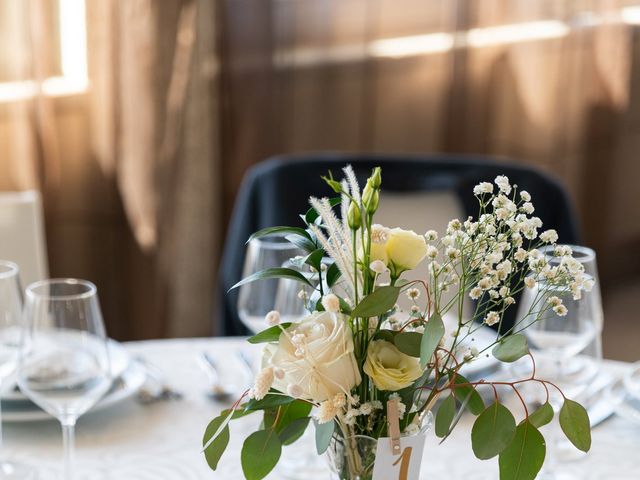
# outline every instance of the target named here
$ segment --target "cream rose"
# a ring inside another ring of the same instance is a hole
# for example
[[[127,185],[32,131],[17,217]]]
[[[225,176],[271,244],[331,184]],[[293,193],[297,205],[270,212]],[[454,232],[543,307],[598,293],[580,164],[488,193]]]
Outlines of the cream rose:
[[[419,364],[419,359],[404,354],[398,350],[396,346],[389,342],[382,340],[370,342],[368,349],[367,356],[363,370],[372,380],[375,386],[380,390],[393,391],[397,391],[410,385],[422,375],[422,370]]]
[[[404,230],[399,228],[395,228],[390,231],[388,240],[386,244],[386,252],[391,263],[399,270],[410,270],[415,268],[425,257],[427,253],[427,244],[424,237],[410,230]]]
[[[385,265],[385,266],[389,264],[389,259],[386,248],[386,244],[376,243],[371,243],[370,254],[370,262],[378,260],[382,261]]]
[[[339,313],[317,312],[292,325],[280,336],[278,344],[270,344],[264,349],[263,364],[281,369],[284,373],[283,377],[274,379],[273,387],[283,392],[287,392],[290,385],[297,385],[296,390],[300,393],[299,397],[316,402],[322,402],[340,393],[349,393],[352,388],[361,382],[361,377],[355,357],[352,333],[345,321],[345,316]]]

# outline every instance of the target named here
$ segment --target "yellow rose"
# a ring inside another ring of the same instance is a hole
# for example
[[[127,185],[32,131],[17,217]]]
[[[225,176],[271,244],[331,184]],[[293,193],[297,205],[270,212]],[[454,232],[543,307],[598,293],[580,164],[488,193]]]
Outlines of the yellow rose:
[[[390,231],[388,240],[386,244],[386,252],[391,263],[399,270],[409,270],[413,269],[425,258],[427,251],[427,245],[424,237],[410,230],[404,230],[399,228],[395,228]]]
[[[406,355],[399,351],[395,345],[389,342],[382,340],[370,342],[368,349],[366,360],[363,369],[366,374],[370,377],[376,387],[380,390],[393,391],[397,391],[410,385],[422,375],[422,370],[419,364],[419,359]]]
[[[386,265],[388,265],[389,259],[386,249],[386,244],[378,243],[373,243],[372,241],[370,252],[370,262],[377,260],[381,261]]]
[[[327,312],[316,312],[289,327],[285,334],[281,334],[278,344],[270,344],[264,349],[262,365],[281,369],[285,375],[274,380],[273,387],[286,393],[293,384],[299,392],[298,397],[321,403],[339,393],[347,393],[361,382],[360,372],[354,355],[354,345],[351,331],[342,314]]]

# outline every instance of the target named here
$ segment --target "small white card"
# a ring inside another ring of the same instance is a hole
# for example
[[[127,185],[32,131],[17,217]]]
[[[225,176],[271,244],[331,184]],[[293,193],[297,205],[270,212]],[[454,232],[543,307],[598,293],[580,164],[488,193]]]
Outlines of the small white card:
[[[373,474],[373,480],[419,480],[421,463],[426,439],[426,433],[413,436],[405,437],[400,437],[400,454],[394,455],[392,451],[391,439],[387,437],[378,438],[376,457]]]

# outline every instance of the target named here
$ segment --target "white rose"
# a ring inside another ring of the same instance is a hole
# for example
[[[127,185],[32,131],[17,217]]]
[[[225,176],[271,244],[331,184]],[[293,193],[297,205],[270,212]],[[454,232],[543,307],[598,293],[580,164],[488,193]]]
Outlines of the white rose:
[[[425,257],[427,253],[427,244],[424,237],[410,230],[404,230],[399,228],[395,228],[390,231],[389,238],[386,244],[386,252],[391,263],[399,270],[410,270],[415,268]]]
[[[298,397],[320,403],[340,393],[347,393],[361,382],[361,377],[355,357],[352,333],[345,321],[345,316],[339,313],[317,312],[292,325],[281,335],[278,343],[266,345],[263,355],[263,364],[282,369],[285,377],[274,379],[273,387],[283,392],[287,392],[287,387],[292,384],[299,386]]]

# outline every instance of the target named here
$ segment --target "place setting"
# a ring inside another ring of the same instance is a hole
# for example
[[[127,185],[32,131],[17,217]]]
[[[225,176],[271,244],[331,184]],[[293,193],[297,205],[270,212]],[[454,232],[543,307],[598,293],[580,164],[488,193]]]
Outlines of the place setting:
[[[91,282],[75,279],[56,279],[39,281],[28,286],[23,292],[20,284],[19,267],[12,262],[0,261],[0,343],[2,354],[0,358],[0,390],[1,420],[7,424],[29,424],[58,420],[62,426],[64,453],[64,479],[74,478],[74,431],[76,422],[81,416],[111,408],[133,398],[143,405],[163,400],[181,399],[181,394],[162,384],[161,373],[153,373],[153,367],[139,357],[133,357],[122,344],[107,337],[103,323],[96,287]],[[0,479],[23,479],[38,478],[33,465],[15,464],[10,459],[0,455]]]

